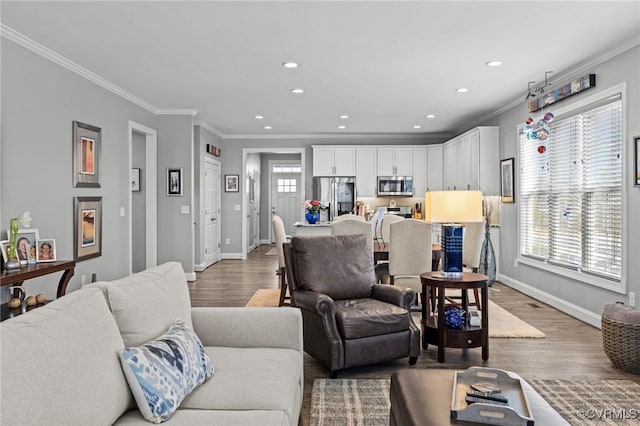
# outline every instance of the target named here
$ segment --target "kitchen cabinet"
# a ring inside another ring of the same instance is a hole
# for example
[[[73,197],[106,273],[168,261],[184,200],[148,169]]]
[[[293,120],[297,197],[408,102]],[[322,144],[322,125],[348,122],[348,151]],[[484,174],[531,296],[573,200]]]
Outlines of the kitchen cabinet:
[[[436,191],[443,190],[443,147],[442,143],[437,145],[432,145],[427,147],[427,167],[426,186],[425,191]]]
[[[484,126],[475,128],[445,143],[443,148],[444,166],[444,190],[479,190],[488,195],[499,195],[499,157],[498,148],[499,140],[498,127],[492,126]]]
[[[413,147],[391,147],[378,147],[377,172],[377,176],[413,176]]]
[[[413,147],[413,175],[414,197],[420,198],[424,197],[424,193],[426,192],[427,184],[427,146],[422,147]]]
[[[355,176],[355,146],[312,146],[313,150],[313,176]]]
[[[356,191],[357,197],[376,197],[376,191],[377,171],[376,167],[377,161],[377,146],[357,146],[355,153],[355,161]]]

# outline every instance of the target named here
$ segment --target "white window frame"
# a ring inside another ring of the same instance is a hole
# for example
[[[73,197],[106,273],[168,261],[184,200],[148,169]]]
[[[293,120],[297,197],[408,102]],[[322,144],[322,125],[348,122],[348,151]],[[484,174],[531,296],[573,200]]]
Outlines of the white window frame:
[[[598,276],[554,265],[549,262],[528,257],[522,256],[520,252],[521,242],[521,206],[516,197],[517,209],[517,245],[516,266],[520,263],[572,279],[576,281],[591,285],[623,294],[627,293],[627,248],[628,242],[627,233],[628,229],[627,222],[627,206],[628,170],[629,156],[632,156],[631,144],[627,143],[627,120],[626,81],[615,86],[603,90],[560,108],[552,106],[545,108],[533,117],[535,124],[543,117],[545,112],[551,111],[557,116],[567,115],[584,107],[612,96],[619,94],[621,99],[622,111],[621,115],[622,129],[622,207],[621,274],[620,281],[609,280]],[[518,179],[518,191],[516,195],[521,193],[520,167],[521,151],[520,134],[525,124],[519,124],[516,129],[517,157],[516,167]]]

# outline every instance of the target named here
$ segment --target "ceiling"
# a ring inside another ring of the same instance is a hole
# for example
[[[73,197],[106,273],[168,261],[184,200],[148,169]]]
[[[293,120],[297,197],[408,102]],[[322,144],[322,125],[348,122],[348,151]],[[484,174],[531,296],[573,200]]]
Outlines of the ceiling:
[[[226,137],[273,135],[348,134],[446,134],[470,127],[508,105],[524,102],[529,80],[542,85],[546,71],[552,70],[551,83],[567,71],[640,42],[640,1],[537,2],[533,1],[441,1],[321,1],[192,1],[129,1],[13,2],[4,0],[0,6],[2,24],[43,45],[159,109],[196,109],[198,119]],[[289,60],[299,63],[298,69],[286,69],[281,65]],[[486,61],[502,60],[503,66],[487,67]],[[293,88],[304,88],[304,94],[291,94]],[[468,93],[455,93],[460,86],[470,89]]]

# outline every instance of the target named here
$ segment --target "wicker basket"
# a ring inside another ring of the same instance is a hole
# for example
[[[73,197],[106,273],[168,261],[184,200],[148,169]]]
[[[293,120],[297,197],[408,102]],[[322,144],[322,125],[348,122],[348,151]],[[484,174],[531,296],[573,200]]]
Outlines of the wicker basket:
[[[627,324],[615,321],[607,318],[603,315],[601,320],[604,351],[615,367],[619,368],[627,372],[635,374],[640,374],[640,325]]]

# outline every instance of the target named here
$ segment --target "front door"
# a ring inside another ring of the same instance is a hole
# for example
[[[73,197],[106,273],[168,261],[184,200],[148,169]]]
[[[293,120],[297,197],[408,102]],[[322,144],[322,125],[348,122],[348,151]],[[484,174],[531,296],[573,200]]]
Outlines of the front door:
[[[300,188],[300,173],[274,173],[271,178],[272,186],[271,190],[272,210],[272,214],[280,216],[285,224],[286,235],[295,235],[294,228],[294,224],[300,216],[300,212],[302,208],[302,195],[303,188]],[[272,232],[272,242],[275,242],[275,237]]]

